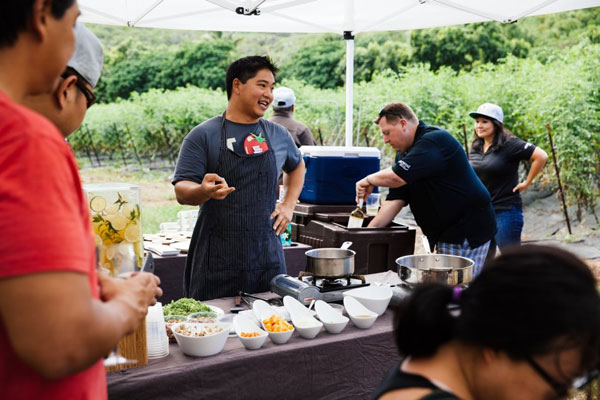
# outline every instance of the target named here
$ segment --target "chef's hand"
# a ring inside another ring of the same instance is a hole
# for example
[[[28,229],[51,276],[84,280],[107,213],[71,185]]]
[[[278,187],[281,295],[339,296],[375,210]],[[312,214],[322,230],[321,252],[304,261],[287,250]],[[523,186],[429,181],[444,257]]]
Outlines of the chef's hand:
[[[356,185],[356,202],[357,204],[361,198],[365,201],[368,196],[373,192],[374,186],[369,183],[368,180],[368,176],[355,183],[357,184]]]
[[[276,218],[273,228],[279,236],[288,226],[292,218],[293,212],[295,205],[291,206],[287,204],[282,202],[277,204],[275,209],[269,218],[273,219]]]
[[[236,189],[233,187],[229,187],[225,179],[216,174],[211,173],[207,173],[204,177],[201,185],[202,189],[211,199],[215,199],[220,200],[225,199],[229,194]]]

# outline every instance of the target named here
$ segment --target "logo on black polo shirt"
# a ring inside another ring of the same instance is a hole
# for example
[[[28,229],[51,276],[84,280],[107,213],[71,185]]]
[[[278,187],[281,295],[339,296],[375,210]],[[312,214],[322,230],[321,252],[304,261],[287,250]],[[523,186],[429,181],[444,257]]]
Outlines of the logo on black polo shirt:
[[[399,160],[397,163],[397,165],[401,167],[403,169],[407,171],[409,170],[411,166],[409,164],[402,160]]]

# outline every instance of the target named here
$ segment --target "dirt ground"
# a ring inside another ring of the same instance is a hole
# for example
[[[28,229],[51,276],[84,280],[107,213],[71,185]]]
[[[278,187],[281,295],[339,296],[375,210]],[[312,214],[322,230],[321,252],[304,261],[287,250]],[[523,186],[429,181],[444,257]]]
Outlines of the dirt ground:
[[[576,210],[573,206],[567,209],[570,221],[572,234],[568,232],[566,221],[558,196],[554,193],[533,191],[523,193],[524,213],[524,225],[522,239],[524,243],[530,243],[554,245],[564,248],[576,254],[587,262],[593,269],[600,282],[600,225],[593,214],[589,212],[584,212],[581,221],[577,221]],[[598,204],[595,211],[596,216],[600,216],[600,204]]]

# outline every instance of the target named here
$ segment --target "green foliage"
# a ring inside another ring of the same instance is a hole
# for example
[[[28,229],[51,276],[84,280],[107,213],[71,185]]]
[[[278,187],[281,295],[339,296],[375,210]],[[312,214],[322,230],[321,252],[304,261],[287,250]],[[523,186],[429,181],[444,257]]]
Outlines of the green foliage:
[[[415,61],[430,64],[435,71],[443,66],[449,66],[455,70],[468,69],[475,65],[491,62],[495,62],[511,54],[523,57],[527,56],[529,44],[526,40],[516,38],[510,39],[503,26],[497,23],[480,23],[460,26],[455,26],[424,30],[412,31],[411,42],[414,51],[413,56]],[[513,31],[510,35],[516,35]]]
[[[224,73],[233,57],[234,46],[232,42],[225,40],[217,40],[209,42],[201,42],[194,45],[187,44],[179,48],[173,47],[160,47],[150,50],[130,39],[107,53],[103,72],[96,91],[100,101],[107,102],[113,101],[117,98],[127,99],[132,92],[145,92],[152,88],[173,89],[191,84],[200,87],[213,89],[225,87],[224,78]]]
[[[587,42],[568,50],[556,52],[544,63],[534,59],[524,59],[508,56],[505,62],[497,65],[485,64],[475,68],[470,72],[456,72],[446,66],[434,72],[424,65],[408,66],[397,72],[375,74],[370,82],[358,83],[355,88],[355,144],[380,147],[384,152],[384,164],[392,159],[393,151],[387,147],[372,120],[382,105],[392,101],[404,101],[411,105],[419,117],[427,122],[447,128],[463,144],[462,124],[466,124],[470,143],[474,124],[468,113],[484,102],[495,102],[504,108],[506,126],[518,136],[543,148],[550,154],[550,149],[545,124],[550,123],[561,170],[561,176],[569,204],[578,206],[579,210],[595,206],[600,189],[600,46]],[[110,154],[119,150],[119,140],[129,153],[133,142],[141,154],[149,158],[159,154],[175,158],[183,137],[197,124],[222,112],[226,105],[226,95],[219,89],[215,91],[188,87],[170,91],[154,90],[141,94],[134,93],[130,100],[95,106],[89,110],[82,129],[69,139],[78,153],[85,150],[88,130],[100,152]],[[294,89],[297,97],[296,118],[309,126],[317,140],[327,145],[342,145],[344,141],[344,89],[321,89],[293,79],[281,82]],[[555,183],[554,171],[550,163],[544,170],[542,182]]]
[[[372,80],[374,76],[387,70],[397,73],[402,66],[408,64],[411,58],[410,50],[410,46],[406,43],[387,41],[381,44],[376,42],[371,42],[364,46],[357,47],[355,52],[354,67],[354,79],[357,81],[363,81],[368,82]]]
[[[343,85],[342,71],[345,51],[344,47],[344,43],[339,36],[327,35],[314,43],[310,43],[301,48],[291,56],[289,63],[283,66],[280,79],[291,78],[302,80],[316,87],[324,89],[330,89]]]

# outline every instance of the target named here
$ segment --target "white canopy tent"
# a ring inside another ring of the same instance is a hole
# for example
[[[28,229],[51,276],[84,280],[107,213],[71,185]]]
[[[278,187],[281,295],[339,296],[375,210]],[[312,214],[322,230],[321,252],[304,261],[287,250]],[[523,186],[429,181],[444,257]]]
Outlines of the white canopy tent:
[[[486,21],[497,21],[503,23],[512,23],[524,17],[600,6],[600,0],[379,0],[78,0],[82,13],[81,21],[101,24],[172,29],[218,31],[259,32],[336,33],[343,36],[347,44],[346,69],[346,119],[345,140],[346,146],[352,146],[354,34],[368,31],[409,30]]]

